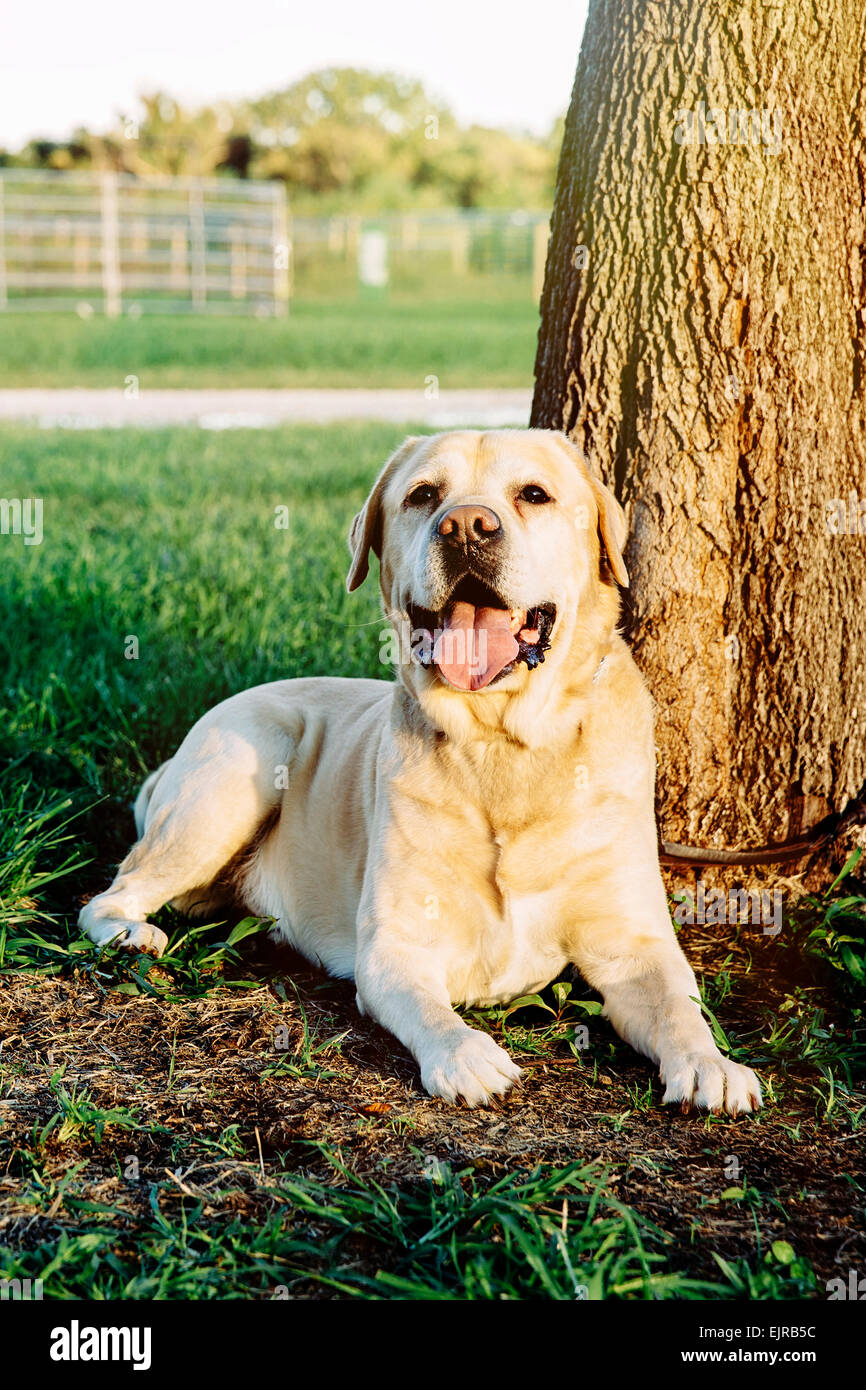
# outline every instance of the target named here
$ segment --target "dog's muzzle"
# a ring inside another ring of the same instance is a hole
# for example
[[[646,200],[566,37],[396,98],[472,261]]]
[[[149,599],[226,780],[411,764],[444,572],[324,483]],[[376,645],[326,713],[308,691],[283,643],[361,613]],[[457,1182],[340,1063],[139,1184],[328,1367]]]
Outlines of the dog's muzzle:
[[[413,630],[413,645],[420,665],[435,666],[449,685],[461,691],[474,692],[484,689],[505,676],[522,661],[532,670],[544,660],[556,615],[555,605],[544,603],[528,609],[513,609],[487,582],[470,572],[463,574],[438,613],[409,603],[406,610]]]

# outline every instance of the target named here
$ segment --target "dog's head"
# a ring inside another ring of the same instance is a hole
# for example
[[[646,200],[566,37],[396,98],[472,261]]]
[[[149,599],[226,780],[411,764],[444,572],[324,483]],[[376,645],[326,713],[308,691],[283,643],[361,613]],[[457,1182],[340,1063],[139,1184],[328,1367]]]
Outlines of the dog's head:
[[[578,449],[559,431],[464,431],[407,439],[386,464],[350,531],[351,566],[346,586],[353,591],[366,577],[371,550],[380,557],[380,580],[387,613],[401,637],[400,677],[428,709],[440,717],[447,702],[483,700],[492,693],[527,698],[535,685],[540,696],[557,669],[612,629],[619,608],[615,582],[628,585],[622,553],[626,527],[624,513],[610,492],[590,474]]]

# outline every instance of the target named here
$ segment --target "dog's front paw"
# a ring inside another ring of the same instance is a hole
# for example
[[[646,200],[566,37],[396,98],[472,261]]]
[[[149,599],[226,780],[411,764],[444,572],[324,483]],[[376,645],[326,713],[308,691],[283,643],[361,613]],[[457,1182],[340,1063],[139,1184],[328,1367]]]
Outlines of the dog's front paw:
[[[684,1113],[692,1109],[704,1109],[719,1113],[724,1111],[733,1116],[760,1109],[762,1102],[760,1082],[751,1069],[731,1061],[718,1052],[714,1054],[694,1054],[682,1055],[662,1064],[661,1078],[666,1087],[663,1099],[663,1104],[680,1103]]]
[[[98,946],[115,945],[131,952],[150,954],[158,957],[162,955],[168,944],[168,936],[159,927],[147,922],[136,922],[120,923],[116,919],[86,927],[87,933]]]
[[[489,1035],[476,1030],[468,1030],[466,1034],[446,1051],[422,1066],[422,1083],[430,1094],[454,1103],[461,1098],[471,1107],[491,1104],[495,1097],[502,1096],[522,1077],[522,1071],[509,1056]]]

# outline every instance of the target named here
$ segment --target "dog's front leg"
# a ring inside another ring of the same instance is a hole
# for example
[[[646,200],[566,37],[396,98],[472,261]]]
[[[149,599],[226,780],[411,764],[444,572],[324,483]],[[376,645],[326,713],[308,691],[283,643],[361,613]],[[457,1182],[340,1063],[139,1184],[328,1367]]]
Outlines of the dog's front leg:
[[[668,918],[667,926],[653,927],[645,933],[613,923],[587,930],[575,955],[581,974],[604,996],[604,1012],[622,1038],[658,1065],[665,1090],[662,1103],[679,1103],[685,1112],[692,1107],[733,1114],[760,1109],[762,1088],[754,1071],[728,1059],[720,1052],[696,1002],[699,986],[678,944]]]
[[[489,1035],[468,1026],[452,1009],[442,968],[429,948],[406,940],[404,936],[367,928],[366,939],[359,946],[355,972],[358,1008],[378,1021],[406,1046],[420,1065],[422,1084],[430,1094],[454,1103],[461,1098],[471,1107],[490,1104],[495,1097],[504,1095],[521,1076],[521,1070]]]

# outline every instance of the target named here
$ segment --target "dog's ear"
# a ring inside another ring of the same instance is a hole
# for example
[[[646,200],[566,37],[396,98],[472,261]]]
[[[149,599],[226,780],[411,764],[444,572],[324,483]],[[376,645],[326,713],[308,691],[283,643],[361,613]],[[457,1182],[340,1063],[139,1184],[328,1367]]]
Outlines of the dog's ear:
[[[582,452],[563,431],[554,431],[559,442],[581,470],[592,489],[598,512],[598,532],[602,558],[607,564],[612,575],[622,587],[629,588],[629,579],[623,556],[623,549],[627,534],[627,524],[623,508],[610,490],[591,473]]]
[[[625,588],[629,588],[629,578],[623,556],[623,549],[627,534],[627,525],[624,510],[611,491],[588,472],[588,477],[594,494],[599,514],[598,529],[602,555],[606,557],[611,572],[618,583]]]
[[[369,556],[371,551],[378,557],[381,553],[383,533],[382,502],[385,487],[394,470],[418,442],[421,436],[409,436],[389,458],[380,472],[362,509],[353,519],[348,538],[348,543],[352,558],[346,582],[347,590],[351,592],[358,588],[366,577],[369,567]]]

